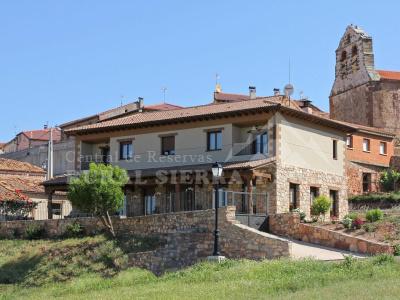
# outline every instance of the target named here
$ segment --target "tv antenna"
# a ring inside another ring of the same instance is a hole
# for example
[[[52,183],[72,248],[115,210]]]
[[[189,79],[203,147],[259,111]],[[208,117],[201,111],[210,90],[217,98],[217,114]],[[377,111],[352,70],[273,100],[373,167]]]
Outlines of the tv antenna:
[[[166,99],[166,95],[167,87],[165,86],[161,88],[161,90],[163,94],[163,102],[165,105]]]

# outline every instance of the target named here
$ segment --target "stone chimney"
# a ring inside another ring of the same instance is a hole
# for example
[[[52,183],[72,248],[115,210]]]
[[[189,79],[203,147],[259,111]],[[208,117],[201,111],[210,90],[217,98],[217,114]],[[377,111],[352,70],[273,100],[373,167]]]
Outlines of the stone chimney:
[[[250,99],[256,99],[256,87],[254,86],[249,86],[249,95]]]
[[[274,88],[273,91],[274,96],[280,96],[280,89],[278,88]]]
[[[138,97],[138,111],[141,112],[143,111],[144,105],[144,99],[142,97]]]

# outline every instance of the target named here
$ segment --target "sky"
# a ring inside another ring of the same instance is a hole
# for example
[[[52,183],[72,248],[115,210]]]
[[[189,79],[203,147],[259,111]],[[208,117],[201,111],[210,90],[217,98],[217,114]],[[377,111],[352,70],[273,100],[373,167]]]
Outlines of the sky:
[[[248,94],[248,85],[257,86],[257,95],[270,96],[274,88],[282,89],[289,80],[289,58],[291,67],[291,82],[295,87],[294,97],[298,98],[301,92],[321,108],[328,110],[330,90],[334,81],[335,51],[348,24],[358,25],[372,35],[374,43],[375,65],[378,69],[400,70],[400,40],[398,16],[400,9],[400,1],[250,1],[221,0],[185,1],[172,0],[164,1],[104,0],[12,1],[0,0],[0,100],[1,108],[0,141],[9,141],[18,131],[40,129],[47,123],[52,126],[100,112],[143,97],[146,105],[163,102],[162,88],[166,87],[166,102],[187,106],[209,103],[212,99],[217,72],[224,92]]]

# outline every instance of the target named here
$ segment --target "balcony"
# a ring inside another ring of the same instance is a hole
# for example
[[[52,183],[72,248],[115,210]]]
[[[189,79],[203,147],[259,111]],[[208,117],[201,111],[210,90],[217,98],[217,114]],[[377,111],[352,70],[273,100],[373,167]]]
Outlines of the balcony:
[[[81,158],[81,162],[80,163],[82,172],[84,170],[89,170],[89,167],[90,163],[94,163],[98,164],[102,163],[103,164],[109,164],[111,160],[110,157],[110,155],[96,155],[92,156],[86,156]]]

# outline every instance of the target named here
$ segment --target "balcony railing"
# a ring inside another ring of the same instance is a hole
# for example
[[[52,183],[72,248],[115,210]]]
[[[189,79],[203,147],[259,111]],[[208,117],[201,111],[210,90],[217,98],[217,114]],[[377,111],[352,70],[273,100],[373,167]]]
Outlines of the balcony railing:
[[[93,156],[86,156],[82,158],[81,159],[81,170],[89,170],[89,167],[90,163],[94,163],[98,164],[100,163],[105,164],[109,164],[110,162],[110,156],[108,155],[97,155]]]

